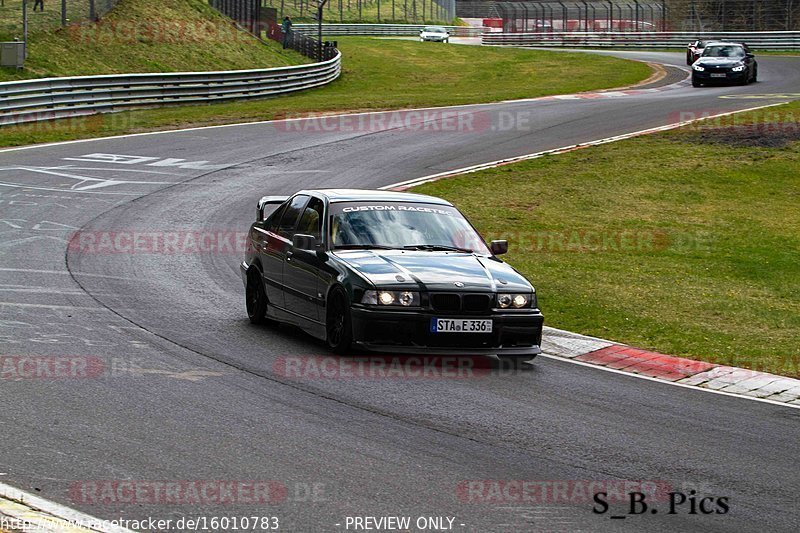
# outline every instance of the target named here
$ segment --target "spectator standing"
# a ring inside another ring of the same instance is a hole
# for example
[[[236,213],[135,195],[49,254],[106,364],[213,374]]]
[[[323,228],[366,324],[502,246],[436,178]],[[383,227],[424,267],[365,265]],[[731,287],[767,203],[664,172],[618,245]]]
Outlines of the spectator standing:
[[[289,43],[289,36],[291,31],[292,22],[289,16],[285,16],[282,22],[281,26],[283,37],[283,48],[286,49]]]

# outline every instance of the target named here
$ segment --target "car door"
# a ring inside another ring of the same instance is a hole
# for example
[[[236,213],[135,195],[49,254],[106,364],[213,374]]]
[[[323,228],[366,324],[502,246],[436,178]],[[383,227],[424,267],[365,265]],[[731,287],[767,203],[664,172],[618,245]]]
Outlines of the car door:
[[[259,208],[258,220],[252,225],[249,234],[250,245],[254,259],[258,259],[262,269],[262,277],[269,302],[276,307],[284,307],[283,291],[279,288],[282,281],[283,257],[279,256],[280,244],[277,238],[277,225],[289,202],[288,200],[280,204]]]
[[[281,255],[282,247],[277,236],[277,225],[289,202],[288,200],[276,209],[274,213],[263,220],[252,225],[250,232],[250,242],[252,246],[255,258],[260,262],[262,269],[262,276],[268,300],[273,306],[282,308],[284,304],[283,292],[281,288],[282,280],[283,259]]]
[[[263,227],[254,226],[255,234],[253,240],[254,247],[262,263],[265,286],[269,302],[275,307],[286,308],[284,280],[284,265],[287,255],[291,248],[291,237],[286,238],[292,232],[309,197],[305,195],[297,195],[288,200],[264,223]]]
[[[314,250],[298,250],[292,249],[287,252],[284,265],[285,303],[287,310],[297,314],[308,320],[316,322],[320,321],[322,314],[321,309],[322,301],[320,273],[323,262]],[[324,218],[324,201],[318,197],[312,196],[304,208],[297,225],[289,239],[296,233],[314,236],[319,244],[322,244],[322,230]]]

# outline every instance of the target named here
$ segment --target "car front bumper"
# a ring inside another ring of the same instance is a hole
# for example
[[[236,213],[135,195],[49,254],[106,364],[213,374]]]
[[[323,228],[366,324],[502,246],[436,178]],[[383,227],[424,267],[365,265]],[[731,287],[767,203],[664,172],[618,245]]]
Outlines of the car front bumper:
[[[712,84],[717,83],[721,84],[737,82],[741,81],[748,76],[748,70],[746,69],[740,72],[724,71],[702,71],[704,72],[693,71],[693,75],[694,79],[702,83]],[[725,74],[725,77],[712,76],[712,74]]]
[[[351,312],[354,342],[364,349],[389,353],[456,355],[493,355],[534,357],[542,352],[540,348],[544,316],[537,310],[510,313],[494,312],[490,314],[469,315],[422,311],[383,310],[364,307],[352,307]],[[431,333],[431,322],[433,318],[492,319],[492,333]]]

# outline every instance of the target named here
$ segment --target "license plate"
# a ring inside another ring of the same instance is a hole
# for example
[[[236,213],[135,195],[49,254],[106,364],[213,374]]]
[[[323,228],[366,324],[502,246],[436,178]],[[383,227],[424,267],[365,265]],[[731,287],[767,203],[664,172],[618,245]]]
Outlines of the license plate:
[[[710,77],[711,76],[713,78],[725,78],[727,74],[723,73],[711,73]]]
[[[432,318],[431,323],[431,333],[491,333],[493,323],[491,319],[460,319],[438,318]]]

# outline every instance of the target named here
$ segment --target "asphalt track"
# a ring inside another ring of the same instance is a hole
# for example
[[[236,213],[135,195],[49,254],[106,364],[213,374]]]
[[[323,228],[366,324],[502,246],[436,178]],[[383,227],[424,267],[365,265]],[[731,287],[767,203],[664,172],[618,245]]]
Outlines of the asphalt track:
[[[0,339],[3,355],[94,356],[106,363],[106,372],[98,378],[3,380],[0,384],[0,481],[102,518],[278,515],[284,531],[341,531],[347,516],[452,516],[455,531],[796,531],[798,522],[800,415],[793,409],[693,391],[542,358],[526,371],[476,373],[469,379],[289,379],[279,371],[281,358],[324,354],[323,346],[291,328],[252,327],[247,321],[238,269],[241,253],[90,253],[66,247],[72,232],[188,231],[241,232],[251,223],[256,199],[263,194],[287,194],[303,187],[377,187],[427,174],[669,124],[692,113],[731,111],[785,100],[724,98],[720,96],[792,92],[800,86],[800,58],[763,57],[758,85],[695,89],[686,86],[620,98],[515,102],[463,108],[474,116],[472,126],[450,131],[396,129],[303,131],[268,123],[101,140],[0,152],[0,274]],[[466,480],[587,481],[649,480],[730,500],[728,514],[667,514],[664,502],[655,503],[661,512],[619,520],[592,511],[593,503],[550,498],[538,503],[465,503],[458,488]],[[234,504],[176,504],[150,497],[130,504],[114,496],[95,504],[79,490],[93,480],[274,480],[287,488],[287,497],[272,505]],[[69,160],[97,152],[155,158],[129,164]],[[641,52],[621,55],[680,64],[682,55]],[[203,168],[152,165],[166,158],[207,162]],[[510,116],[520,118],[515,127],[504,127]]]

